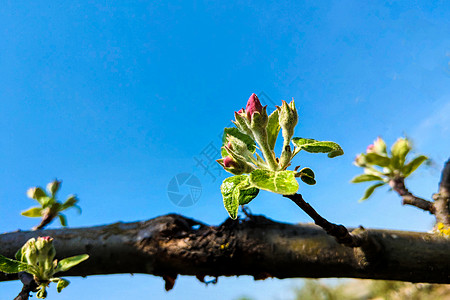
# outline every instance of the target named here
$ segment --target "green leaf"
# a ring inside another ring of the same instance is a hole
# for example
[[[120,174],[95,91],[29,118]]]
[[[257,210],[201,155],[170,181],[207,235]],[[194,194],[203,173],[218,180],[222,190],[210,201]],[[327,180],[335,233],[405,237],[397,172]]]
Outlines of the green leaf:
[[[66,280],[61,278],[61,280],[60,278],[57,284],[57,292],[59,293],[66,287],[70,284],[70,281]]]
[[[21,215],[28,217],[42,217],[41,211],[42,213],[42,208],[40,207],[33,207],[25,211],[21,212]]]
[[[277,108],[276,110],[271,113],[268,119],[267,131],[268,139],[269,146],[271,150],[273,150],[275,146],[278,135],[281,127],[279,123],[279,112]]]
[[[234,194],[233,196],[238,198],[239,204],[240,205],[245,205],[249,203],[258,195],[259,191],[260,190],[252,186],[249,182],[249,176],[245,174],[245,180],[240,183],[234,191],[238,191],[235,196]]]
[[[355,177],[351,180],[351,183],[358,183],[370,181],[383,181],[383,178],[375,175],[369,174],[362,174]]]
[[[364,155],[364,156],[368,164],[377,165],[381,167],[387,167],[390,165],[391,161],[392,160],[388,157],[384,156],[374,153],[368,153]]]
[[[63,259],[59,261],[57,265],[56,272],[63,272],[68,270],[80,263],[84,261],[89,258],[89,255],[87,254],[81,254],[83,255],[79,255]]]
[[[316,184],[314,172],[309,168],[302,168],[296,175],[296,177],[300,177],[301,180],[307,184],[312,185]]]
[[[257,169],[253,171],[250,175],[250,183],[257,188],[269,191],[280,194],[285,195],[295,194],[298,190],[299,186],[295,178],[296,171],[273,171]]]
[[[248,150],[252,153],[254,153],[256,149],[256,144],[254,140],[249,136],[246,134],[241,132],[238,128],[232,127],[228,128],[225,128],[222,140],[223,141],[223,145],[225,145],[227,141],[227,135],[229,135],[233,136],[238,139],[239,139],[244,142],[247,146]],[[227,156],[226,150],[222,148],[222,155],[223,157]]]
[[[221,191],[223,198],[224,206],[228,213],[230,217],[231,218],[236,220],[237,216],[239,205],[239,199],[234,197],[233,198],[233,193],[236,188],[241,182],[242,181],[241,176],[244,176],[242,175],[236,175],[238,176],[234,176],[226,178],[223,182],[221,186]]]
[[[247,204],[256,197],[259,192],[260,191],[249,183],[249,175],[237,175],[235,176],[229,177],[224,180],[221,186],[221,190],[223,197],[224,204],[225,208],[229,214],[232,219],[236,219],[238,211],[239,205]]]
[[[39,291],[36,293],[36,297],[39,299],[45,299],[47,296],[46,286],[43,284],[41,284],[40,287]]]
[[[67,198],[67,199],[61,206],[60,211],[62,211],[71,207],[72,207],[79,201],[75,195],[72,195]]]
[[[367,199],[372,195],[376,188],[383,186],[386,183],[382,182],[380,183],[378,183],[371,186],[366,190],[364,196],[358,201],[361,202]]]
[[[392,159],[392,165],[395,169],[399,169],[403,167],[405,160],[406,156],[411,149],[409,142],[406,138],[399,138],[393,145],[391,149]]]
[[[65,227],[67,226],[67,220],[66,216],[60,213],[59,212],[58,217],[62,226]]]
[[[10,259],[1,255],[0,256],[0,271],[6,273],[18,273],[24,271],[26,271],[28,267],[28,264],[15,260]]]
[[[328,153],[328,157],[332,158],[338,156],[343,155],[344,153],[341,147],[336,143],[328,141],[318,141],[313,139],[299,138],[293,138],[292,141],[295,146],[298,147],[297,151],[304,150],[311,153]]]
[[[39,187],[34,187],[27,190],[27,196],[30,198],[37,200],[39,200],[39,198],[47,197],[47,195],[43,189]]]
[[[20,248],[16,253],[15,256],[16,260],[21,262],[25,262],[22,258],[22,248],[24,247]]]
[[[423,155],[420,155],[416,157],[403,167],[402,172],[405,178],[412,174],[420,165],[428,159],[429,158]]]
[[[52,206],[54,203],[55,205],[56,199],[52,197],[43,197],[38,200],[42,207],[45,207]]]

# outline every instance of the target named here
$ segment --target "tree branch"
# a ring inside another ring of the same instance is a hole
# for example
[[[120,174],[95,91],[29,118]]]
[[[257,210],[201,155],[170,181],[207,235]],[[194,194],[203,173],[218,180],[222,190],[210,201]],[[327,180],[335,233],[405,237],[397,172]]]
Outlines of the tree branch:
[[[335,238],[337,242],[346,246],[353,247],[360,247],[365,241],[360,235],[356,235],[349,232],[346,227],[342,225],[338,225],[331,223],[324,218],[316,212],[312,206],[304,200],[301,194],[296,194],[292,195],[282,195],[285,197],[290,199],[314,220],[315,224],[323,228],[327,233]]]
[[[17,297],[13,299],[15,300],[28,300],[31,292],[35,292],[38,287],[38,285],[34,279],[33,276],[25,272],[20,272],[18,275],[18,279],[22,281],[23,285],[23,287],[21,291]]]
[[[320,228],[314,225],[294,225],[275,222],[261,216],[254,216],[249,220],[233,221],[229,219],[218,227],[206,225],[200,222],[177,215],[166,215],[142,222],[128,223],[118,223],[97,227],[33,231],[7,233],[0,235],[0,253],[10,258],[30,237],[45,236],[53,236],[58,259],[85,253],[91,255],[88,260],[60,276],[84,276],[102,274],[129,273],[145,273],[164,277],[169,283],[165,286],[170,288],[177,275],[193,275],[199,278],[206,275],[220,276],[252,275],[256,280],[270,277],[283,278],[304,277],[320,278],[325,277],[340,277],[363,278],[438,283],[450,283],[450,240],[434,234],[385,230],[365,230],[365,234],[379,243],[383,249],[376,259],[368,259],[366,253],[359,248],[351,248],[340,245]],[[17,276],[1,274],[0,281],[9,280],[16,280]]]
[[[414,195],[406,188],[403,177],[398,177],[390,180],[389,184],[395,192],[396,191],[402,198],[402,205],[410,205],[431,213],[431,214],[435,214],[435,210],[434,203]]]
[[[446,163],[442,172],[441,180],[439,184],[439,192],[433,195],[434,200],[435,200],[434,204],[436,211],[435,216],[436,214],[436,220],[438,223],[442,223],[447,226],[450,226],[450,158]]]

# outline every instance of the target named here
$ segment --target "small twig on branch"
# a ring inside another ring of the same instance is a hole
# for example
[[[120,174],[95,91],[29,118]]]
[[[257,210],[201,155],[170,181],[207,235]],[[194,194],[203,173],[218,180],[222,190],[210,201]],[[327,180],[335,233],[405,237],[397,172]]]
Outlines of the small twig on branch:
[[[19,278],[23,284],[23,288],[19,294],[14,300],[28,300],[31,292],[35,292],[38,286],[38,285],[31,274],[25,272],[21,272],[18,274]]]
[[[350,233],[345,226],[331,223],[317,213],[311,205],[306,202],[303,198],[301,194],[296,194],[292,195],[282,195],[290,199],[305,212],[314,220],[315,224],[321,227],[330,235],[334,237],[341,244],[351,247],[359,247],[363,245],[363,240],[360,236]]]
[[[414,206],[425,211],[427,211],[432,214],[435,214],[435,210],[434,203],[414,195],[406,188],[403,177],[398,177],[390,180],[389,184],[395,192],[396,191],[402,198],[402,205],[409,205]]]
[[[44,215],[39,225],[36,226],[32,228],[33,231],[45,229],[43,228],[47,226],[47,225],[53,221],[56,216],[52,214],[49,213]]]

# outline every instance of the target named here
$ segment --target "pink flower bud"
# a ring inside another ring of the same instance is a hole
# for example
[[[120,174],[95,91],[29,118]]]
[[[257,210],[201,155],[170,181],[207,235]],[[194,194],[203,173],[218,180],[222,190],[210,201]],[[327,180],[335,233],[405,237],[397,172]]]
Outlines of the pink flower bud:
[[[42,239],[46,241],[50,241],[53,239],[49,236],[44,236],[46,237],[39,237]]]
[[[247,113],[247,117],[249,121],[251,121],[253,113],[256,112],[262,113],[263,109],[263,107],[260,102],[258,98],[255,93],[253,93],[248,100],[247,105],[245,111]]]
[[[374,152],[374,147],[376,147],[372,144],[371,144],[367,147],[366,151],[367,153],[371,153]]]
[[[242,108],[236,113],[241,114],[245,112],[244,108]]]
[[[228,168],[235,166],[236,164],[232,159],[230,156],[226,156],[228,157],[225,157],[223,161],[223,165]]]

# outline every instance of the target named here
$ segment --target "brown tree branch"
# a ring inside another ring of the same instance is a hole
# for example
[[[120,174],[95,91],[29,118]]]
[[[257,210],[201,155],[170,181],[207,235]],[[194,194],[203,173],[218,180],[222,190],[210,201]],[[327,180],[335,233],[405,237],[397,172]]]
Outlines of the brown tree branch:
[[[327,233],[335,238],[337,242],[346,246],[353,247],[359,247],[366,242],[361,235],[358,235],[350,233],[345,226],[331,223],[324,218],[316,212],[312,206],[304,200],[301,194],[296,194],[292,195],[282,195],[285,197],[290,199],[314,220],[315,224],[323,228]]]
[[[402,198],[402,205],[409,205],[414,206],[425,211],[427,211],[432,214],[435,214],[435,210],[434,203],[414,195],[406,188],[403,177],[398,177],[389,181],[389,184],[395,192],[396,191]]]
[[[442,172],[441,180],[439,184],[439,192],[433,195],[434,201],[435,199],[434,205],[436,210],[435,214],[436,216],[436,220],[438,223],[442,223],[447,226],[450,226],[450,158],[446,163]]]
[[[18,275],[18,279],[22,281],[23,285],[23,287],[21,291],[17,297],[13,299],[15,300],[28,300],[31,292],[35,292],[38,287],[38,285],[34,279],[33,276],[25,272],[20,272]]]
[[[268,277],[284,278],[303,277],[321,278],[326,277],[344,277],[410,281],[415,282],[450,283],[450,240],[434,234],[385,230],[364,230],[369,238],[377,241],[383,247],[376,259],[368,258],[366,253],[359,248],[351,248],[339,244],[316,225],[294,225],[275,222],[261,216],[252,216],[251,220],[226,221],[219,226],[209,226],[197,221],[177,215],[166,215],[142,222],[128,223],[118,223],[96,227],[18,232],[8,233],[0,235],[0,253],[12,258],[17,250],[31,237],[46,236],[53,236],[58,259],[85,253],[90,255],[89,259],[60,276],[84,276],[102,274],[129,273],[145,273],[164,277],[169,281],[168,288],[178,275],[192,275],[202,279],[204,275],[221,276],[252,275],[256,280]],[[17,276],[1,274],[0,281],[9,280],[17,280]]]

